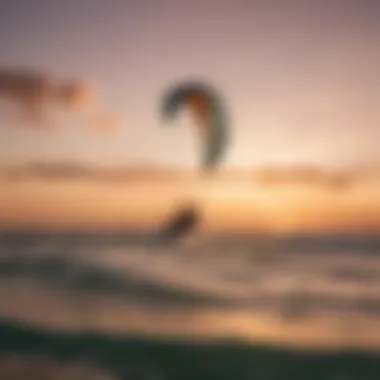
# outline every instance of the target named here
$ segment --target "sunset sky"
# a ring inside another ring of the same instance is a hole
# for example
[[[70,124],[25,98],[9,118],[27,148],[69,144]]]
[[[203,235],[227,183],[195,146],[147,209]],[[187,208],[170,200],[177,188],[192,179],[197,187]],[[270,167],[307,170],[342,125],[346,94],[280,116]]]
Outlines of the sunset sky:
[[[8,106],[6,96],[0,97],[0,227],[118,228],[158,224],[177,202],[194,195],[204,200],[207,225],[211,228],[246,230],[260,227],[284,231],[293,230],[380,229],[380,202],[377,195],[380,188],[380,153],[378,146],[380,135],[380,109],[377,103],[380,90],[380,23],[380,3],[369,0],[242,1],[108,0],[16,1],[0,3],[0,67],[28,67],[57,78],[78,79],[90,84],[98,91],[101,105],[121,121],[118,129],[107,131],[93,130],[85,120],[74,113],[57,110],[57,129],[46,130],[18,117],[18,110]],[[184,113],[174,126],[165,128],[159,118],[160,100],[166,88],[174,82],[194,78],[203,80],[221,90],[231,119],[231,139],[221,173],[207,183],[201,183],[185,172],[195,172],[199,159],[198,138],[191,119]],[[269,186],[265,179],[267,174],[273,179]],[[166,174],[174,166],[175,174]],[[340,186],[341,175],[346,182]]]

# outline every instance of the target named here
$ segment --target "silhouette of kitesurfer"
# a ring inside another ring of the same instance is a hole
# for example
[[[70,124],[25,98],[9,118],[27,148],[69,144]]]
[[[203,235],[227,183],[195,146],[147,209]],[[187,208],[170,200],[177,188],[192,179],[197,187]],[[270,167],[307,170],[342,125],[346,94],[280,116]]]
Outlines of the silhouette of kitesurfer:
[[[183,207],[172,216],[164,226],[160,229],[158,233],[158,237],[161,242],[171,242],[176,241],[185,235],[189,233],[195,229],[198,225],[200,220],[200,215],[199,211],[195,206],[190,204]]]

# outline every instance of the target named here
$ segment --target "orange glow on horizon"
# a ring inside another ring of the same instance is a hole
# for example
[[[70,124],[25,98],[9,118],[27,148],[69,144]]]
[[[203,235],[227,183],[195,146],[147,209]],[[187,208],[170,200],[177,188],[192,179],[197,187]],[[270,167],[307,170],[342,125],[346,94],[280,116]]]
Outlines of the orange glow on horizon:
[[[0,183],[0,227],[7,228],[78,229],[90,230],[94,229],[113,230],[133,228],[155,228],[173,212],[175,207],[189,200],[201,205],[204,218],[201,230],[241,232],[268,231],[279,233],[325,231],[373,231],[380,230],[380,201],[374,188],[368,185],[344,192],[293,185],[271,189],[242,182],[231,183],[226,185],[204,184],[188,181],[182,182],[144,183],[111,185],[71,180],[49,181],[30,180],[20,183]]]

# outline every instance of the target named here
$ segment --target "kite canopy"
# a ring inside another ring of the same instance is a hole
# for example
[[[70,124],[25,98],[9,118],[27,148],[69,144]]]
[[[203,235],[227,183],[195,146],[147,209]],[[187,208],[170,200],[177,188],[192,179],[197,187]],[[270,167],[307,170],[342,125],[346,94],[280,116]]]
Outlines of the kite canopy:
[[[177,115],[178,111],[184,107],[189,107],[196,121],[202,139],[203,147],[203,151],[201,164],[203,170],[213,170],[219,164],[223,157],[227,143],[227,119],[221,99],[217,92],[209,86],[200,82],[189,82],[182,84],[173,86],[167,92],[164,97],[163,102],[162,114],[166,119],[171,120]]]

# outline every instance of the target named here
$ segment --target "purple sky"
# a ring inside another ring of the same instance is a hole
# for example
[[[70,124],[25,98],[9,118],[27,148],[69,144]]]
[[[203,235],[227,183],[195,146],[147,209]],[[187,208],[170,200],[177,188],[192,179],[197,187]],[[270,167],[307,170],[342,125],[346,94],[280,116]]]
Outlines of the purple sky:
[[[12,66],[30,66],[58,76],[84,78],[98,87],[105,105],[123,119],[123,127],[120,131],[104,135],[94,133],[73,117],[62,118],[64,127],[56,133],[46,133],[11,122],[0,116],[0,159],[7,162],[36,159],[81,161],[108,164],[128,163],[136,160],[169,165],[195,165],[198,160],[197,137],[186,115],[178,120],[177,128],[163,128],[158,119],[159,102],[165,88],[174,81],[192,78],[203,78],[222,91],[227,101],[232,120],[233,139],[226,158],[226,165],[246,165],[303,163],[322,164],[379,163],[380,109],[377,104],[380,90],[380,2],[366,0],[292,1],[247,1],[237,0],[225,1],[69,0],[63,1],[41,0],[0,1],[0,48],[2,64]]]

